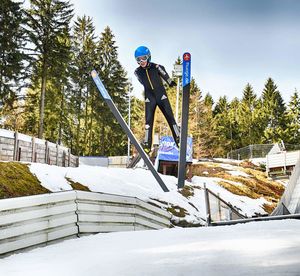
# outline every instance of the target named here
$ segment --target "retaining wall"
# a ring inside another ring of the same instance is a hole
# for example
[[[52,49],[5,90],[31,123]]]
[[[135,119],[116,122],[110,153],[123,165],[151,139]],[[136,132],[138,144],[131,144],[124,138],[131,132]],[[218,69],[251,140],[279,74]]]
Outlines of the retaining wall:
[[[129,231],[166,228],[170,226],[170,214],[166,211],[151,205],[137,198],[106,194],[78,191],[64,192],[0,200],[0,255],[39,245],[44,245],[51,242],[77,236],[102,232]]]

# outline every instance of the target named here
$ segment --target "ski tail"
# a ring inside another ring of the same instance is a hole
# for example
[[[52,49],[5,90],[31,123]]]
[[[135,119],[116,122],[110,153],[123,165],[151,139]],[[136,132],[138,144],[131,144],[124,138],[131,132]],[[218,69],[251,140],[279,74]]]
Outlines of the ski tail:
[[[127,166],[127,168],[134,168],[138,163],[141,159],[141,158],[140,154],[137,154],[131,161]]]

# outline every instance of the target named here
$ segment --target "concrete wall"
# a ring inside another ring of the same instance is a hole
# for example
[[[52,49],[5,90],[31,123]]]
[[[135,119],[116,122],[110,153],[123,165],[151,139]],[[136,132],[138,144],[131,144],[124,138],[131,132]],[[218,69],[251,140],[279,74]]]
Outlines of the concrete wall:
[[[128,160],[127,156],[111,156],[109,157],[108,158],[108,165],[109,167],[113,167],[126,168],[128,161]]]
[[[0,255],[18,250],[46,244],[50,242],[83,235],[102,232],[129,231],[148,229],[158,229],[165,228],[170,226],[170,214],[162,209],[151,205],[136,198],[115,195],[76,191],[64,192],[0,200]]]
[[[44,163],[54,165],[63,166],[67,167],[68,166],[77,167],[79,164],[78,157],[71,154],[70,149],[50,142],[7,130],[0,129],[0,160],[5,161],[18,161],[31,162]]]

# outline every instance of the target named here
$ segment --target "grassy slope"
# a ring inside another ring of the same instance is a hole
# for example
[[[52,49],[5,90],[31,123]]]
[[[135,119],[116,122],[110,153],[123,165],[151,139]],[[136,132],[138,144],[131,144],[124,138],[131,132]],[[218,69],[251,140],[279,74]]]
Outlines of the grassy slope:
[[[234,169],[243,172],[249,175],[251,177],[245,177],[240,175],[236,176],[230,174],[228,169],[223,168],[221,164],[217,163],[203,163],[197,164],[193,166],[193,175],[209,177],[217,177],[221,179],[218,184],[232,193],[237,195],[246,196],[254,199],[263,197],[270,203],[264,205],[265,212],[271,213],[276,206],[284,191],[284,186],[281,184],[268,178],[267,177],[265,172],[262,172],[260,168],[248,162],[243,162],[238,166]],[[238,183],[238,185],[233,184],[232,182]]]
[[[284,190],[284,186],[267,178],[264,172],[261,171],[259,167],[256,167],[252,164],[246,162],[241,164],[233,170],[239,170],[248,174],[251,177],[235,176],[230,174],[229,169],[223,168],[221,164],[217,163],[207,162],[193,165],[193,175],[209,177],[217,177],[221,179],[218,184],[234,194],[247,196],[253,199],[263,197],[267,199],[269,203],[264,206],[266,212],[270,213],[274,209]],[[40,182],[30,171],[27,164],[15,162],[0,162],[0,199],[39,194],[46,193],[51,192],[42,186],[41,186]],[[183,218],[188,212],[179,206],[174,206],[166,203],[162,205],[168,206],[167,210],[180,220],[180,223],[185,223],[184,220],[179,219]],[[188,199],[194,195],[194,189],[201,188],[199,187],[187,185],[179,192]],[[73,182],[71,179],[67,179],[73,189],[89,191],[89,189],[82,183]],[[233,182],[237,182],[236,186]]]
[[[0,162],[0,199],[7,198],[17,197],[22,196],[34,195],[46,193],[49,193],[50,191],[43,187],[40,183],[36,176],[32,175],[29,169],[27,164],[16,162]]]

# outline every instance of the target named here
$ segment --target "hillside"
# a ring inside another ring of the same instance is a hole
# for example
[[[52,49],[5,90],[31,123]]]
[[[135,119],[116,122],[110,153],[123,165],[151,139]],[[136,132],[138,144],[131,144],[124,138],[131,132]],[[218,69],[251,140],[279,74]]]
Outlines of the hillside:
[[[205,202],[203,190],[204,185],[239,210],[239,212],[248,217],[270,213],[276,205],[284,190],[284,185],[268,179],[263,171],[249,163],[232,164],[224,163],[202,162],[194,165],[192,183],[186,182],[185,189],[177,191],[177,177],[161,175],[170,192],[164,193],[148,170],[140,169],[102,168],[104,167],[81,166],[77,168],[67,168],[34,163],[29,164],[14,162],[0,162],[0,198],[6,198],[39,194],[51,192],[60,192],[74,189],[123,195],[137,197],[150,203],[161,207],[173,214],[172,223],[178,226],[195,226],[204,224],[206,216]]]

